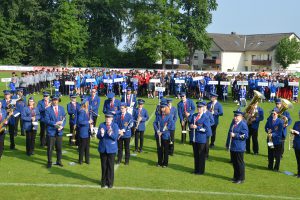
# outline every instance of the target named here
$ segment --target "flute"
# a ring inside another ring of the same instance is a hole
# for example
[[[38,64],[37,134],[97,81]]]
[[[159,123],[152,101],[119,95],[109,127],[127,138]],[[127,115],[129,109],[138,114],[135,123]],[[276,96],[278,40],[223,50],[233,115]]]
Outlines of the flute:
[[[193,142],[195,142],[195,127],[193,130]],[[194,117],[194,127],[195,125],[195,115]]]

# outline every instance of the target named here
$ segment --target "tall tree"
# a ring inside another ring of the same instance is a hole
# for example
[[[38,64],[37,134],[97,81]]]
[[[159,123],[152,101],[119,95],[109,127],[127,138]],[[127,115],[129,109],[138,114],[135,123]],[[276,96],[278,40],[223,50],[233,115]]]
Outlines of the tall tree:
[[[212,14],[211,12],[217,9],[217,4],[216,0],[180,0],[181,11],[182,9],[181,16],[180,25],[182,34],[181,36],[185,44],[188,49],[189,55],[189,65],[193,67],[193,57],[196,50],[202,50],[206,53],[209,53],[209,49],[211,44],[211,40],[208,35],[206,31],[207,26],[212,22]]]
[[[276,48],[275,55],[275,59],[277,63],[278,63],[285,69],[291,64],[295,64],[299,62],[300,58],[300,43],[295,37],[291,39],[287,38],[282,39],[279,43]]]
[[[77,9],[74,1],[65,1],[60,3],[53,19],[52,24],[52,28],[51,35],[53,46],[60,56],[62,62],[67,66],[73,61],[75,56],[80,53],[84,49],[89,36],[84,22],[80,19],[78,15],[79,13]]]
[[[146,1],[136,2],[133,12],[131,28],[130,33],[130,38],[135,40],[134,46],[137,50],[142,51],[150,58],[154,61],[161,60],[164,69],[166,59],[171,58],[183,58],[186,52],[185,51],[184,43],[178,37],[180,33],[180,28],[177,23],[179,14],[179,7],[178,1],[174,0],[153,0],[151,1]]]

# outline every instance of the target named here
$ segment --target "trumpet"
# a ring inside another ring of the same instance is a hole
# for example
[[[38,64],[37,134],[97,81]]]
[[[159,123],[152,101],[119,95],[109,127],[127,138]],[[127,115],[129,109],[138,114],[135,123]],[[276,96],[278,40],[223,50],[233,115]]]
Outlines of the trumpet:
[[[75,124],[74,127],[72,134],[71,142],[74,144],[76,143],[76,139],[77,127]]]
[[[134,129],[134,133],[135,133],[139,126],[141,121],[142,121],[142,116],[141,118],[140,113],[138,116],[136,125]]]

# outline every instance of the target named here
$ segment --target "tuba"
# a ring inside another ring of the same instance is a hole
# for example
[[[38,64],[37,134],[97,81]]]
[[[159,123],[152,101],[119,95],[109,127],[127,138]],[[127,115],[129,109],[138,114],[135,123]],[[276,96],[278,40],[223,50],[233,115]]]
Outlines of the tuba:
[[[256,117],[258,113],[256,107],[255,109],[255,104],[261,99],[265,99],[265,96],[261,93],[255,90],[254,91],[254,95],[250,103],[246,108],[245,110],[245,114],[244,117],[247,122],[248,126],[249,125],[252,123],[251,118]]]
[[[285,99],[282,98],[281,101],[281,105],[282,105],[279,110],[279,114],[278,112],[279,117],[283,120],[284,124],[284,128],[285,127],[288,125],[288,121],[287,117],[282,114],[287,110],[290,109],[294,108],[293,107],[293,105],[289,100]]]

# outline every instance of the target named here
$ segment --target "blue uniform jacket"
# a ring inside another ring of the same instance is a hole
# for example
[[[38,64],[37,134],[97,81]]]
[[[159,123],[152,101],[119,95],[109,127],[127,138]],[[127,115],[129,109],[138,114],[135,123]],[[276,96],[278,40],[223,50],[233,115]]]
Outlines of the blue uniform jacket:
[[[58,132],[58,128],[55,126],[56,122],[63,120],[65,117],[66,116],[64,108],[62,106],[58,106],[58,117],[56,117],[53,106],[51,106],[47,108],[45,114],[45,122],[47,125],[47,133],[50,137],[54,137],[57,133],[58,136],[62,136],[63,134],[63,129],[59,131]],[[66,123],[66,120],[64,120],[62,126],[64,127]]]
[[[177,114],[177,110],[173,105],[170,110],[170,114],[172,117],[173,123],[173,127],[170,128],[171,132],[172,131],[176,130]]]
[[[215,125],[218,125],[219,123],[219,116],[223,116],[223,112],[222,105],[218,102],[217,101],[214,107],[214,113],[213,113]],[[212,103],[213,102],[209,102],[207,105],[207,109],[210,111],[211,111]]]
[[[211,126],[215,125],[214,124],[214,118],[211,112],[207,111],[205,113],[208,117],[210,121],[210,126]],[[211,127],[210,128],[207,133],[207,137],[208,137],[212,136],[212,131]]]
[[[227,142],[226,146],[228,147],[229,146],[229,142],[231,133],[232,132],[236,135],[232,139],[230,150],[230,151],[237,152],[245,152],[246,148],[246,140],[248,137],[248,126],[245,120],[240,121],[236,126],[234,120],[232,120],[230,127],[228,131],[227,138]]]
[[[25,98],[23,95],[22,100],[16,102],[16,111],[22,113],[23,110],[26,106],[26,96]]]
[[[137,126],[137,131],[145,131],[145,122],[148,121],[149,117],[147,110],[144,108],[143,107],[140,113],[140,114],[142,118],[142,120],[140,122],[138,128]],[[136,123],[139,113],[139,109],[137,108],[133,110],[133,119],[135,122],[134,126],[138,125],[137,124],[137,121]]]
[[[40,100],[38,103],[37,107],[38,107],[40,114],[41,118],[40,119],[41,122],[45,122],[45,110],[46,112],[45,105],[45,100]],[[50,101],[48,101],[48,104],[50,104]]]
[[[119,129],[117,124],[116,123],[112,123],[111,126],[112,134],[110,135],[109,136],[108,129],[105,122],[99,125],[98,133],[97,134],[97,138],[100,140],[98,146],[98,151],[101,153],[115,154],[118,150],[117,141],[119,133]],[[101,133],[101,129],[103,128],[104,130],[104,134],[102,137]]]
[[[79,134],[80,138],[87,138],[91,135],[89,134],[90,126],[89,121],[90,119],[88,115],[84,109],[80,109],[78,112],[77,122],[77,126],[79,131]]]
[[[31,111],[29,107],[25,107],[22,112],[21,114],[21,118],[23,121],[23,128],[25,131],[29,131],[33,128],[31,116],[32,118],[35,114],[35,122],[37,122],[40,118],[40,116],[39,109],[36,107]],[[37,130],[37,125],[36,128]]]
[[[251,127],[252,128],[256,130],[260,129],[259,128],[259,124],[261,120],[262,122],[264,119],[264,112],[262,108],[261,107],[257,107],[257,111],[258,113],[256,117],[256,120],[252,122]]]
[[[124,130],[125,131],[123,136],[120,138],[130,138],[132,133],[131,134],[131,129],[133,126],[133,120],[132,115],[127,112],[125,113],[123,121],[122,118],[122,114],[121,112],[119,113],[115,116],[115,121],[113,122],[117,123],[118,126],[120,130]]]
[[[120,111],[120,107],[121,101],[117,99],[114,100],[113,107],[111,107],[111,101],[108,99],[106,99],[103,106],[103,111],[104,115],[105,113],[113,111],[117,113]]]
[[[11,103],[12,100],[9,100],[8,104],[7,103],[5,99],[3,99],[2,102],[2,108],[6,109],[7,107],[7,105]],[[13,116],[11,116],[8,121],[8,124],[13,125],[15,125],[15,117]],[[16,114],[17,113],[16,109],[13,114]]]
[[[93,100],[91,96],[89,98],[89,108],[95,113],[92,113],[92,116],[97,116],[100,104],[100,97],[96,95],[95,96]]]
[[[288,121],[288,126],[290,126],[292,122],[292,120],[289,112],[288,111],[284,111],[282,115],[286,117],[287,117]],[[285,139],[287,134],[287,127],[283,127],[282,135],[282,139]],[[273,117],[272,116],[272,115],[270,115],[268,119]]]
[[[159,130],[162,134],[162,136],[161,136],[163,140],[169,140],[170,138],[170,129],[172,128],[173,124],[172,116],[169,114],[170,115],[165,115],[164,117],[161,115],[157,115],[155,121],[153,123],[154,128],[155,132],[155,137],[158,138],[157,130],[158,132]]]
[[[182,122],[185,116],[185,110],[183,101],[180,101],[177,106],[178,114],[180,121],[181,122]],[[187,99],[186,102],[186,111],[191,115],[193,114],[195,110],[195,106],[193,101],[191,99]]]
[[[190,125],[194,124],[198,126],[197,127],[195,130],[191,128],[190,134],[190,138],[191,142],[195,142],[197,143],[204,144],[207,142],[207,138],[209,133],[211,134],[211,126],[209,117],[204,113],[202,114],[200,118],[198,118],[198,113],[195,113],[189,117],[189,121]],[[194,136],[194,130],[195,132],[195,139]]]
[[[77,101],[75,105],[75,107],[72,102],[71,102],[67,104],[67,111],[69,115],[69,124],[71,125],[75,125],[77,122],[77,116],[80,109],[80,105]]]
[[[300,150],[300,135],[295,135],[294,137],[293,144],[293,148],[297,150]],[[293,129],[299,132],[300,132],[300,121],[299,121],[295,122],[295,123],[293,127]]]
[[[281,144],[282,139],[283,125],[283,121],[279,118],[276,119],[274,123],[272,117],[269,117],[265,126],[265,130],[268,134],[268,129],[271,129],[272,131],[272,140],[274,145],[278,145]]]

